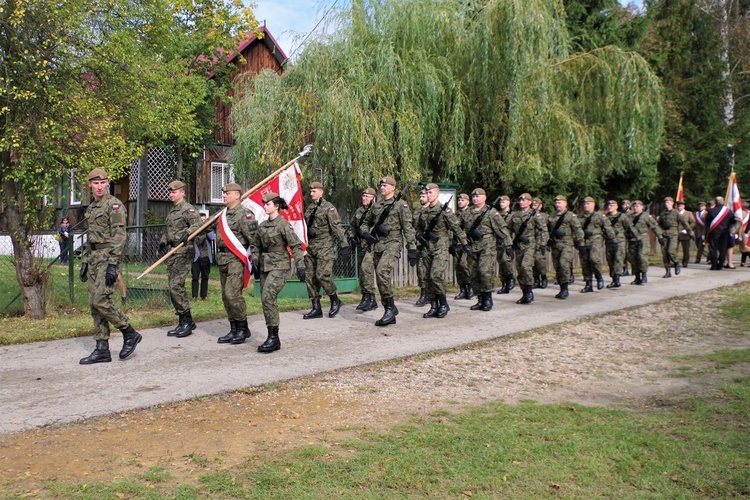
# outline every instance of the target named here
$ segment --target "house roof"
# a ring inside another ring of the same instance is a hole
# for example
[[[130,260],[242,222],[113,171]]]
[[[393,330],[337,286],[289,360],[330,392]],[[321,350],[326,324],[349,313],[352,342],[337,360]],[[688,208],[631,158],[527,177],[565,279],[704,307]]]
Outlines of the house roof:
[[[263,25],[256,30],[263,34],[261,42],[265,43],[268,48],[281,66],[287,61],[287,56],[265,25]],[[230,63],[236,59],[238,53],[242,53],[245,49],[257,40],[258,40],[258,37],[252,30],[247,32],[248,38],[241,43],[238,48],[238,52],[231,52],[227,58],[227,62]]]

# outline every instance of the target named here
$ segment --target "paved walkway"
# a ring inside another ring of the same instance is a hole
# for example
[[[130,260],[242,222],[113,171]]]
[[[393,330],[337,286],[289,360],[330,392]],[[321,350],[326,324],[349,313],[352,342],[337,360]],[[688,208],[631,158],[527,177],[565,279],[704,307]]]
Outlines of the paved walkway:
[[[78,361],[92,350],[95,342],[89,337],[14,346],[0,347],[0,434],[15,432],[51,424],[69,422],[89,417],[225,392],[372,362],[412,355],[498,337],[564,321],[574,320],[750,280],[750,272],[744,268],[711,272],[706,265],[692,265],[677,277],[662,280],[663,269],[652,265],[648,286],[630,286],[631,277],[623,278],[623,288],[581,295],[582,282],[578,281],[572,286],[570,299],[562,301],[553,298],[559,289],[551,285],[545,290],[535,290],[536,301],[526,307],[514,303],[521,296],[518,288],[509,295],[492,294],[496,305],[491,312],[475,312],[468,309],[475,301],[449,301],[452,309],[445,319],[422,319],[425,309],[412,306],[414,299],[396,301],[400,312],[397,325],[384,328],[374,326],[374,321],[382,315],[382,304],[377,311],[361,313],[346,305],[335,319],[302,320],[300,312],[282,313],[280,333],[282,350],[266,355],[256,353],[256,347],[267,337],[262,315],[248,317],[252,336],[243,346],[219,345],[215,340],[228,330],[228,322],[221,320],[200,323],[195,333],[184,339],[166,337],[167,327],[140,330],[144,337],[135,354],[124,362],[116,358],[122,343],[119,332],[110,339],[114,362],[87,366],[78,365]]]

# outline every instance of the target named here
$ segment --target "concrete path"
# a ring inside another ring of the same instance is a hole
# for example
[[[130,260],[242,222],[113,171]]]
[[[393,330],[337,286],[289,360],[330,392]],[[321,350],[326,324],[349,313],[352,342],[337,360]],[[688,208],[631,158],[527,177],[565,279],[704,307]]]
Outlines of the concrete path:
[[[553,299],[559,288],[552,285],[545,290],[535,290],[535,303],[525,306],[515,304],[521,293],[517,287],[510,295],[493,295],[495,306],[491,312],[475,312],[468,309],[475,301],[449,301],[452,310],[445,319],[422,319],[426,308],[413,307],[414,299],[396,301],[400,312],[397,325],[384,328],[374,326],[384,309],[360,314],[353,305],[345,306],[335,319],[302,320],[302,312],[282,313],[280,332],[282,349],[272,354],[258,354],[255,349],[267,337],[262,315],[248,317],[252,336],[244,345],[219,345],[215,340],[229,329],[227,320],[219,320],[200,323],[195,333],[184,339],[166,337],[168,327],[140,330],[144,337],[135,354],[124,362],[116,358],[123,341],[118,331],[110,341],[114,362],[87,366],[78,365],[78,361],[92,350],[95,342],[89,337],[5,347],[0,347],[0,434],[9,433],[116,412],[225,392],[372,362],[412,355],[498,337],[542,326],[596,315],[750,280],[748,269],[709,271],[707,265],[692,265],[679,276],[662,280],[663,269],[652,266],[647,286],[631,286],[632,277],[623,278],[623,288],[583,295],[578,292],[584,286],[579,280],[572,286],[570,298],[564,301]]]

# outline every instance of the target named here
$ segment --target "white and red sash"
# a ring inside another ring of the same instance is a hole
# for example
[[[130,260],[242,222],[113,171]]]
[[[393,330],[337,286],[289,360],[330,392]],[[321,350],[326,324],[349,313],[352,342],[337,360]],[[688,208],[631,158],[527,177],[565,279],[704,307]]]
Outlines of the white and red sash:
[[[729,215],[729,209],[725,204],[721,209],[719,213],[711,222],[707,232],[710,233]]]
[[[702,215],[700,211],[695,212],[695,216],[696,224],[701,225],[699,226],[705,227],[705,223],[702,218],[701,215]]]
[[[226,209],[221,212],[218,225],[219,232],[224,242],[234,255],[243,262],[244,266],[243,285],[243,289],[247,287],[251,276],[251,267],[250,250],[245,248],[240,242],[229,226],[226,216]]]

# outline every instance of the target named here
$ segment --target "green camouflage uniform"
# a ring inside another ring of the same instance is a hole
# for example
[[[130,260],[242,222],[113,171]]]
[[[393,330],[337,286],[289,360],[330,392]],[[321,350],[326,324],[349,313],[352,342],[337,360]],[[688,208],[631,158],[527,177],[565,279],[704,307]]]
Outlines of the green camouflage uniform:
[[[304,256],[299,239],[285,219],[279,215],[273,220],[268,219],[260,224],[253,240],[253,260],[257,259],[260,270],[260,278],[261,300],[266,326],[279,327],[279,315],[277,299],[290,274],[291,262],[287,247],[291,247],[297,267],[304,269]]]
[[[365,216],[369,211],[369,207],[360,206],[355,212],[347,229],[347,239],[357,247],[357,262],[359,273],[358,281],[361,293],[366,294],[374,294],[375,290],[374,279],[374,269],[372,252],[368,247],[367,242],[361,239],[359,231]]]
[[[495,269],[497,257],[497,249],[501,248],[503,252],[513,244],[504,219],[496,209],[485,205],[480,211],[473,208],[467,209],[468,214],[464,228],[467,233],[467,238],[470,242],[472,253],[466,257],[470,263],[471,277],[471,285],[475,292],[482,293],[491,293],[494,286]],[[481,223],[472,231],[476,220],[482,215]]]
[[[556,275],[556,280],[559,285],[566,285],[570,283],[571,271],[575,255],[574,254],[576,248],[582,248],[584,244],[584,236],[579,220],[570,211],[566,210],[560,214],[556,212],[550,215],[547,224],[549,235],[548,245],[552,253],[552,260]]]
[[[657,238],[661,238],[662,233],[656,222],[647,213],[643,212],[639,215],[631,214],[631,221],[635,234],[640,238],[629,237],[628,254],[628,259],[635,273],[647,273],[649,265],[648,260],[650,252],[650,240],[648,232],[650,228],[655,234]]]
[[[304,214],[308,229],[308,243],[307,252],[305,256],[306,278],[308,297],[312,299],[317,299],[321,298],[320,289],[322,287],[326,295],[332,295],[336,293],[337,289],[333,280],[333,265],[336,258],[336,251],[334,236],[339,241],[342,248],[348,246],[341,220],[335,206],[322,198],[316,203],[309,203]]]
[[[509,278],[513,278],[516,276],[514,259],[507,254],[506,248],[501,246],[501,242],[498,240],[496,249],[500,275],[502,280],[504,281]],[[499,212],[504,221],[512,239],[514,235],[509,225],[511,211]]]
[[[444,210],[442,203],[436,202],[433,206],[427,205],[419,212],[415,226],[416,233],[423,236],[428,241],[423,251],[425,267],[426,295],[431,301],[439,295],[445,295],[446,291],[445,276],[449,268],[449,247],[451,243],[452,234],[455,234],[461,245],[466,245],[466,237],[458,219],[451,209]],[[431,229],[430,226],[433,220],[437,221]]]
[[[454,256],[456,279],[459,287],[470,286],[472,279],[472,261],[476,259],[470,259],[463,250],[463,249],[454,244]],[[470,208],[468,205],[465,209],[461,210],[456,214],[462,229],[465,233],[471,227],[472,219]],[[494,262],[490,272],[494,275]],[[456,241],[455,235],[453,243],[457,242]]]
[[[391,278],[391,272],[400,257],[405,239],[408,250],[416,250],[415,233],[412,218],[412,214],[407,203],[401,200],[397,201],[392,198],[388,200],[381,199],[374,204],[363,224],[363,230],[370,233],[379,234],[379,240],[373,245],[373,261],[376,272],[376,281],[382,299],[393,297]],[[375,230],[381,215],[390,204],[395,204],[381,225],[383,230],[388,235],[382,235]]]
[[[417,241],[418,260],[417,261],[416,270],[418,285],[420,289],[426,289],[426,270],[425,257],[428,251]],[[421,212],[427,205],[420,205],[413,211],[413,225],[416,229],[416,224],[419,219],[419,215]]]
[[[547,240],[541,237],[541,235],[537,234],[536,238],[539,243],[534,253],[534,257],[533,276],[535,281],[539,280],[542,276],[546,276],[548,271],[547,266],[546,243]],[[549,214],[537,211],[536,217],[542,220],[541,221],[542,227],[547,228],[549,218]]]
[[[678,263],[677,258],[677,250],[680,224],[684,228],[688,229],[690,238],[692,238],[693,233],[684,217],[675,209],[665,210],[658,216],[657,220],[658,224],[662,231],[662,236],[659,238],[664,241],[662,247],[663,265],[668,266]]]
[[[110,336],[110,323],[121,330],[130,326],[128,317],[117,307],[112,299],[116,284],[107,287],[105,280],[106,268],[111,264],[117,266],[117,273],[120,274],[123,251],[126,243],[126,211],[121,202],[114,196],[107,194],[101,200],[91,202],[84,215],[88,225],[88,237],[82,253],[82,263],[88,264],[88,281],[89,305],[95,329],[94,340],[108,340]]]
[[[581,260],[582,268],[584,279],[588,281],[593,279],[594,277],[598,280],[602,273],[603,260],[603,237],[608,243],[614,240],[615,235],[609,221],[602,213],[596,211],[592,213],[584,212],[580,215],[580,221],[584,236],[584,245]]]
[[[216,243],[217,247],[216,262],[219,269],[223,303],[228,316],[228,321],[243,321],[247,319],[246,304],[243,294],[243,287],[245,264],[231,252],[221,235],[220,231],[216,231],[217,237]],[[258,227],[257,222],[252,212],[242,204],[238,205],[230,209],[226,208],[226,217],[228,225],[235,236],[246,250],[250,249],[250,244],[253,240]],[[218,222],[214,222],[209,230],[216,230]]]
[[[627,214],[619,212],[613,215],[609,213],[606,215],[615,234],[615,239],[606,245],[606,256],[609,269],[609,275],[614,278],[615,275],[620,276],[623,274],[625,259],[629,245],[628,241],[631,236],[636,236],[633,241],[637,242],[640,238],[633,229],[631,221]]]
[[[195,253],[193,242],[199,246],[204,246],[205,235],[199,235],[193,240],[176,251],[166,260],[168,282],[171,298],[177,314],[182,315],[190,311],[189,301],[185,286],[185,281],[188,273],[191,269]],[[160,241],[170,248],[178,244],[185,232],[192,233],[200,227],[202,223],[198,212],[193,205],[184,201],[173,206],[166,218],[166,229]]]
[[[519,210],[512,212],[509,218],[508,227],[511,232],[514,236],[513,243],[513,247],[515,251],[515,264],[518,277],[518,281],[521,286],[533,287],[533,277],[534,255],[538,245],[546,244],[548,237],[547,227],[543,226],[541,220],[535,216],[535,211],[529,208],[525,211]],[[541,240],[537,241],[538,236]]]

